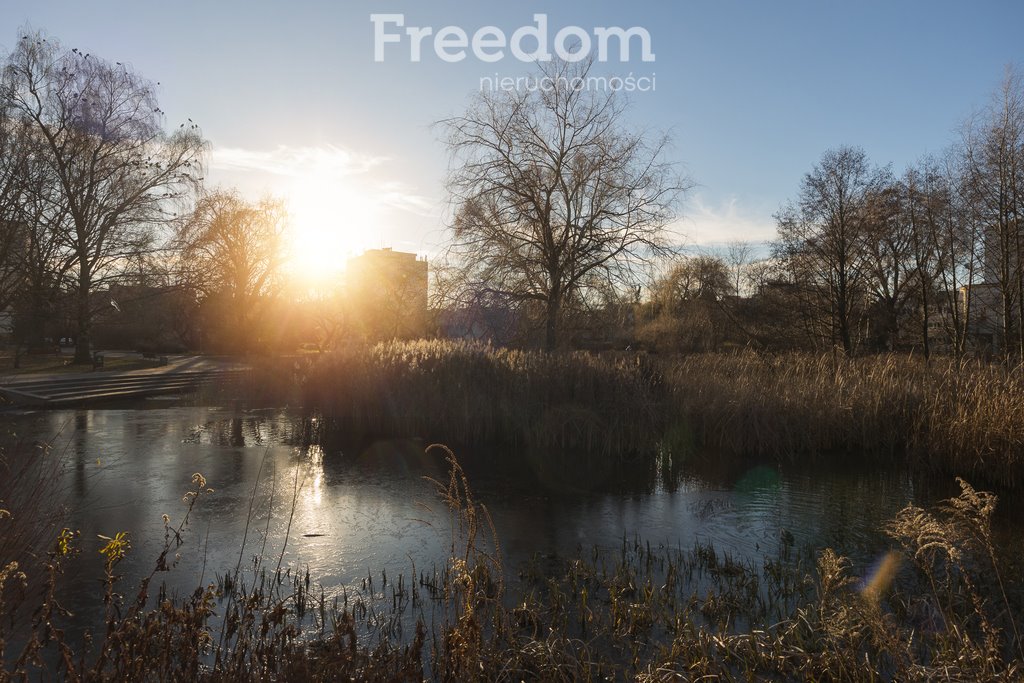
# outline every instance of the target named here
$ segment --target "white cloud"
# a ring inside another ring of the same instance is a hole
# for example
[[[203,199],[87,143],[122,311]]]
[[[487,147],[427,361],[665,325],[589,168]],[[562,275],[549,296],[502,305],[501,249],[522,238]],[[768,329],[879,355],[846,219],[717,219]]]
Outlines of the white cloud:
[[[261,186],[275,194],[293,194],[297,186],[313,184],[328,191],[331,186],[345,187],[348,194],[358,194],[362,202],[381,208],[398,210],[424,217],[435,217],[439,215],[438,200],[417,193],[415,186],[389,178],[381,178],[387,171],[387,167],[393,160],[387,157],[364,154],[333,145],[298,147],[280,145],[272,149],[255,149],[224,147],[213,149],[209,166],[218,178],[247,189]]]
[[[439,216],[440,212],[438,201],[415,193],[415,188],[397,181],[389,181],[378,186],[378,200],[384,205],[406,211],[420,216],[433,218]]]
[[[776,235],[776,223],[769,213],[754,212],[742,207],[738,199],[734,197],[715,205],[705,202],[701,195],[697,195],[689,202],[679,229],[686,239],[687,245],[702,246],[718,246],[731,241],[764,242],[774,239]]]
[[[280,145],[271,150],[259,150],[240,148],[215,148],[211,156],[211,168],[224,171],[248,171],[290,177],[307,175],[312,172],[320,172],[335,175],[355,175],[362,174],[387,161],[387,157],[376,157],[357,153],[332,145],[316,147],[294,147]]]

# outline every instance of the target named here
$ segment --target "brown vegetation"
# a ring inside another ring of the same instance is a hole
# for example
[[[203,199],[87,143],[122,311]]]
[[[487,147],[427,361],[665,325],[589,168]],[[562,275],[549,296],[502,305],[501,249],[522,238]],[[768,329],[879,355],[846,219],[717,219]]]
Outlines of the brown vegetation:
[[[641,355],[552,354],[501,349],[472,344],[434,341],[389,343],[314,356],[294,370],[301,384],[299,399],[346,433],[425,437],[465,444],[496,443],[577,451],[590,457],[616,458],[667,451],[684,458],[699,449],[737,458],[785,460],[843,458],[850,454],[878,462],[907,462],[922,469],[949,473],[1008,488],[1020,485],[1024,452],[1024,378],[1020,367],[943,359],[929,362],[899,354],[858,358],[801,354],[702,354],[664,358]],[[284,385],[287,373],[279,373],[274,383]]]
[[[864,457],[906,458],[920,468],[948,472],[1013,488],[1020,484],[1024,441],[1024,386],[1020,368],[949,360],[925,362],[916,359],[893,355],[854,359],[796,354],[779,356],[739,355],[702,355],[683,358],[667,372],[670,397],[667,413],[682,421],[695,433],[698,443],[734,454],[781,459],[853,454]]]

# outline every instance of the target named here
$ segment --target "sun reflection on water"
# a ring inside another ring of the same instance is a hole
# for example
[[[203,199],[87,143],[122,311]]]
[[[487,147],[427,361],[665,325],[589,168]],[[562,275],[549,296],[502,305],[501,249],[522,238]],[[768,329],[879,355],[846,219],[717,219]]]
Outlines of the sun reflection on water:
[[[310,445],[307,450],[307,456],[309,465],[309,475],[311,479],[310,493],[308,499],[314,506],[319,507],[322,501],[324,472],[323,461],[324,450],[320,445]]]

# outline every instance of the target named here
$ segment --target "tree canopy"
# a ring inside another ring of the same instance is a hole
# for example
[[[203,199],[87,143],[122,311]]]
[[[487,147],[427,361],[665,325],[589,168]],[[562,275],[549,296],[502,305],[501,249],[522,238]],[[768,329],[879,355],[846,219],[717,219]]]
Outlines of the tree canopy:
[[[612,91],[602,92],[572,86],[586,80],[591,64],[554,62],[541,67],[554,87],[481,93],[464,115],[443,121],[453,161],[449,187],[455,205],[453,251],[461,268],[461,296],[517,304],[532,302],[541,306],[547,349],[557,346],[560,315],[568,302],[586,298],[587,292],[601,284],[635,286],[645,265],[669,249],[665,228],[677,217],[678,200],[688,184],[665,157],[667,137],[632,131],[626,123],[626,103]]]

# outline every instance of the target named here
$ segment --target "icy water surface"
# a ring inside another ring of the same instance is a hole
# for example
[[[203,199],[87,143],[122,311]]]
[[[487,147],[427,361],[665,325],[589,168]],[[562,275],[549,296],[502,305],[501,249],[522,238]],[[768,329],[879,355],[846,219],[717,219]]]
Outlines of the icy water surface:
[[[101,535],[127,531],[133,548],[118,568],[128,587],[149,573],[164,541],[164,513],[177,525],[193,472],[201,472],[215,492],[199,500],[172,573],[159,575],[179,595],[265,557],[265,565],[305,569],[330,592],[359,585],[368,574],[422,572],[444,565],[450,545],[447,516],[428,478],[445,479],[447,475],[442,453],[423,453],[426,444],[406,439],[352,442],[290,411],[171,406],[146,409],[102,409],[9,413],[0,421],[8,439],[52,440],[53,453],[64,458],[63,484],[52,505],[67,505],[69,528],[81,530],[82,560],[70,579],[66,607],[88,613],[98,605]],[[752,466],[715,470],[713,458],[667,468],[655,462],[636,462],[614,467],[546,454],[461,448],[457,453],[479,498],[493,515],[506,566],[514,569],[534,557],[561,557],[596,546],[616,549],[624,540],[679,547],[708,542],[738,557],[778,556],[789,548],[833,548],[854,558],[854,567],[869,567],[891,544],[879,531],[883,523],[908,502],[925,505],[957,493],[953,480],[934,482],[923,488],[905,473],[864,468],[837,470]],[[1020,526],[1011,519],[1002,521],[1009,536]]]

